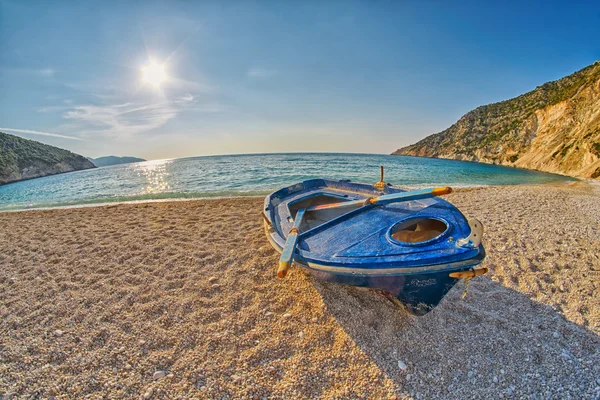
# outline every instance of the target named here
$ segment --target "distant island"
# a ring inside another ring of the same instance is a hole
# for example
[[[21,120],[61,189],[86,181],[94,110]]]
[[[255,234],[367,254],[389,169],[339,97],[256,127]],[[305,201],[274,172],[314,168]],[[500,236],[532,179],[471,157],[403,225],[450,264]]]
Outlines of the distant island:
[[[35,141],[0,132],[0,185],[18,181],[84,169],[95,168],[94,164],[82,156],[69,151]]]
[[[147,161],[144,159],[135,157],[125,156],[121,157],[117,156],[103,156],[105,157],[93,158],[87,157],[95,166],[100,167],[113,165],[133,163]]]
[[[600,178],[600,98],[600,60],[593,64],[573,74],[556,81],[546,83],[527,93],[512,99],[479,107],[466,114],[457,122],[444,131],[431,135],[412,145],[398,149],[391,154],[465,160],[513,166],[581,177]]]

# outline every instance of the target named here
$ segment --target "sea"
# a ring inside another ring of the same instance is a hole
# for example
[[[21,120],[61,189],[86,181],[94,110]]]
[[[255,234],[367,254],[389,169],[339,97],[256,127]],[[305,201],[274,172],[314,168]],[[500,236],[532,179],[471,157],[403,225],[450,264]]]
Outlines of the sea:
[[[226,155],[157,160],[91,169],[27,180],[0,186],[0,211],[71,206],[101,203],[151,200],[264,195],[280,188],[313,178],[347,179],[357,182],[375,183],[379,180],[381,164],[385,169],[385,181],[397,186],[408,188],[422,188],[432,186],[470,187],[492,185],[536,184],[563,182],[576,179],[564,176],[528,170],[471,162],[392,155],[324,153],[287,153],[279,154]]]

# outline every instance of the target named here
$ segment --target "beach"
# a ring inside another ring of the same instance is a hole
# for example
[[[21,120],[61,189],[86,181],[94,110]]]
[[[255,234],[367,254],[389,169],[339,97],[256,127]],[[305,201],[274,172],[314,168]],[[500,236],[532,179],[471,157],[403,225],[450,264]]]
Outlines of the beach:
[[[465,283],[459,283],[432,312],[422,317],[411,316],[376,291],[319,282],[295,266],[284,280],[275,277],[278,256],[265,239],[261,214],[263,198],[256,197],[108,205],[93,207],[0,213],[0,394],[8,398],[208,398],[212,399],[343,398],[455,399],[476,398],[600,398],[600,184],[585,181],[553,185],[501,186],[459,190],[445,197],[465,214],[484,223],[488,274],[471,280],[464,298]]]

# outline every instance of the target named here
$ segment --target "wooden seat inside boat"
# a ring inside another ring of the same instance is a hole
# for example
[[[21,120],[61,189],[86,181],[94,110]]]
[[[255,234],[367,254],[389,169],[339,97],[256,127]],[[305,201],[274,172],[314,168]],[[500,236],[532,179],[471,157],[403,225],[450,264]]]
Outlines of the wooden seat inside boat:
[[[300,231],[307,231],[333,219],[352,210],[361,207],[359,206],[340,209],[329,209],[310,211],[306,212],[300,227]],[[337,203],[348,201],[351,199],[325,194],[319,194],[321,195],[313,196],[292,204],[289,207],[290,213],[295,219],[295,215],[299,209],[321,205]]]

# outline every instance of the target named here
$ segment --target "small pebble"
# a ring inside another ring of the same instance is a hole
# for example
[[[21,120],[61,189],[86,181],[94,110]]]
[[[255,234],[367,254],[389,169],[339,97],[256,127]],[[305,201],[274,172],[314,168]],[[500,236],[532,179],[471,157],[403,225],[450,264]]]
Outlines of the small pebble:
[[[214,276],[211,276],[208,280],[209,283],[212,283],[218,280],[218,278]]]
[[[61,337],[63,335],[63,331],[59,330],[54,330],[56,331],[54,333],[56,337]]]
[[[287,313],[283,315],[283,318],[288,319],[292,317],[292,314],[288,313]]]
[[[211,285],[211,288],[219,288],[220,286],[220,284],[216,283],[215,283]]]
[[[398,362],[398,366],[402,371],[406,371],[407,367],[406,363],[402,362],[404,361],[399,360]]]
[[[165,371],[156,371],[153,375],[153,380],[157,380],[162,378],[166,376],[167,374],[167,372]]]
[[[151,398],[153,393],[153,389],[151,388],[150,388],[144,393],[143,398],[145,399],[149,399]]]
[[[271,311],[265,313],[266,318],[267,317],[269,317],[273,315],[273,312],[269,312]]]
[[[300,331],[298,335],[300,339],[304,338],[304,332],[302,331]]]
[[[553,336],[556,340],[557,339],[561,336],[560,335],[559,333],[555,331],[553,334]]]

